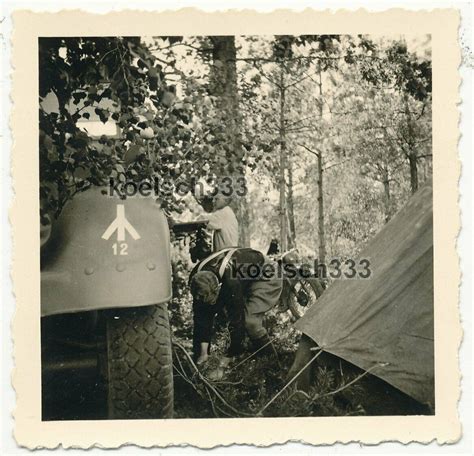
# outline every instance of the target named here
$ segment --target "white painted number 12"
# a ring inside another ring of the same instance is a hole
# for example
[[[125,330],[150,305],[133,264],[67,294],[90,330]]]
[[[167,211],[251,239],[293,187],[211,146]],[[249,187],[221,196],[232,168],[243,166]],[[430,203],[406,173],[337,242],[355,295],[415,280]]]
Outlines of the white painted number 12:
[[[113,251],[114,255],[126,255],[128,254],[127,249],[128,247],[127,243],[114,243],[112,246]]]

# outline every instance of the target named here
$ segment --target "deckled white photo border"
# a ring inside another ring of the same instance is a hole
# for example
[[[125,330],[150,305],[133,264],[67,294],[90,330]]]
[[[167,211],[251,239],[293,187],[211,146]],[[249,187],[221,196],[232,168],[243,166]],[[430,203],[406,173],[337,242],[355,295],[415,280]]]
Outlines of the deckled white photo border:
[[[13,233],[13,282],[17,305],[13,328],[15,366],[13,381],[17,396],[15,415],[15,438],[20,445],[30,448],[63,446],[68,447],[116,447],[128,442],[147,447],[189,444],[201,447],[246,443],[265,446],[295,440],[316,444],[354,441],[370,443],[392,440],[403,442],[454,442],[460,437],[460,425],[457,413],[459,391],[458,350],[461,338],[458,305],[459,268],[455,245],[459,227],[458,193],[457,186],[460,169],[457,153],[458,127],[459,76],[460,52],[457,40],[459,16],[455,10],[436,10],[428,12],[411,12],[399,9],[379,13],[340,11],[334,13],[309,10],[299,13],[284,10],[261,14],[249,11],[214,13],[186,9],[175,12],[156,13],[131,11],[98,15],[76,11],[56,13],[35,13],[24,11],[14,13],[13,56],[13,182],[15,198],[11,214]],[[257,34],[406,34],[415,32],[421,34],[431,34],[433,59],[433,138],[435,293],[435,366],[436,414],[432,416],[387,417],[279,418],[231,419],[41,422],[41,406],[39,268],[38,127],[38,63],[37,40],[39,36],[190,35],[230,34],[236,35]]]

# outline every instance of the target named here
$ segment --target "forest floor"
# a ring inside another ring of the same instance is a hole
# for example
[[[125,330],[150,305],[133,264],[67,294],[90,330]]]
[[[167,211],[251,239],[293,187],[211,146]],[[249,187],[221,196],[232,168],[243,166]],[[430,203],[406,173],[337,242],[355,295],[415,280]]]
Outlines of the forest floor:
[[[319,357],[311,375],[311,388],[307,391],[296,390],[295,382],[288,386],[288,373],[293,362],[301,334],[292,328],[290,316],[270,311],[266,319],[266,326],[279,357],[252,355],[251,349],[235,360],[222,372],[219,379],[212,379],[228,345],[228,330],[222,325],[213,342],[210,359],[205,366],[197,367],[192,360],[192,317],[190,297],[185,293],[171,303],[171,319],[173,350],[174,388],[174,418],[279,417],[430,414],[432,412],[385,382],[338,358],[325,354]],[[68,372],[51,379],[43,378],[43,420],[53,420],[107,419],[106,389],[100,377],[92,370]]]
[[[205,366],[196,367],[191,358],[191,327],[187,324],[180,324],[180,330],[175,331],[173,335],[175,396],[175,418],[249,417],[320,416],[387,415],[430,414],[429,410],[385,382],[342,360],[330,356],[320,357],[312,373],[310,391],[303,392],[298,390],[295,382],[288,386],[288,373],[293,362],[300,336],[292,327],[288,316],[271,313],[267,319],[267,327],[279,357],[252,355],[251,350],[233,361],[225,370],[221,370],[221,378],[213,380],[228,343],[228,331],[224,329],[217,333],[210,358]]]

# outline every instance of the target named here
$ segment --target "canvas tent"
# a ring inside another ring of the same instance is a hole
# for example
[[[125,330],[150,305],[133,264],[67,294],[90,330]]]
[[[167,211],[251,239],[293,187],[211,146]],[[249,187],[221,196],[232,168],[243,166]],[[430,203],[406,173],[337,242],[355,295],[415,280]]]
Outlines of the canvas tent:
[[[372,273],[369,279],[336,280],[319,299],[294,326],[312,339],[322,349],[374,374],[418,401],[434,407],[434,332],[433,309],[433,235],[432,186],[429,182],[413,196],[406,205],[368,244],[358,257],[369,259]]]

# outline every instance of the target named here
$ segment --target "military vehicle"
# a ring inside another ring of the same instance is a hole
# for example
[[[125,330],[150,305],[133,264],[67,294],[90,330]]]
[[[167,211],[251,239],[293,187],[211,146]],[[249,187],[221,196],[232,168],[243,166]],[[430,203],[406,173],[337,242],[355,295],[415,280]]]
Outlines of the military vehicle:
[[[173,414],[173,382],[171,338],[167,306],[171,296],[170,232],[166,217],[154,199],[141,197],[122,199],[108,195],[106,190],[96,187],[78,194],[66,204],[59,217],[42,238],[41,261],[41,304],[43,419],[68,419],[77,417],[67,413],[68,401],[72,399],[73,391],[85,376],[93,385],[96,403],[89,405],[84,398],[83,409],[89,409],[76,414],[93,418],[126,419],[151,418],[170,418]],[[59,411],[51,412],[55,402],[62,402],[55,405]]]
[[[153,197],[120,198],[105,188],[94,187],[76,195],[64,208],[55,223],[41,226],[41,300],[42,380],[43,419],[128,419],[171,418],[173,414],[173,373],[171,335],[167,304],[172,296],[172,276],[170,252],[170,223]],[[295,320],[323,293],[318,280],[285,279],[281,311],[290,311]],[[191,238],[190,253],[193,263],[210,255],[211,246],[204,230],[206,221],[171,224],[176,240]],[[278,256],[283,263],[295,262],[294,253],[288,252]]]

